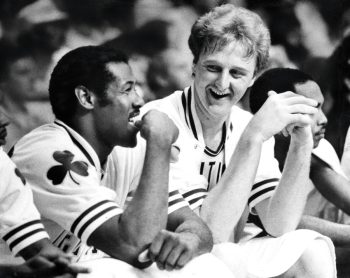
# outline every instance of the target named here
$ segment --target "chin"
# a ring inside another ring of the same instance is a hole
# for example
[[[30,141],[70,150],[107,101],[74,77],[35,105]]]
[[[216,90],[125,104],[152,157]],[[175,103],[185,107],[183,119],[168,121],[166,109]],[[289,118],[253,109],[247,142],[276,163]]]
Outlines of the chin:
[[[314,139],[314,146],[313,147],[314,149],[317,148],[320,142],[320,139]]]
[[[129,138],[127,141],[123,142],[122,147],[133,148],[137,145],[137,141],[136,136],[132,138]]]

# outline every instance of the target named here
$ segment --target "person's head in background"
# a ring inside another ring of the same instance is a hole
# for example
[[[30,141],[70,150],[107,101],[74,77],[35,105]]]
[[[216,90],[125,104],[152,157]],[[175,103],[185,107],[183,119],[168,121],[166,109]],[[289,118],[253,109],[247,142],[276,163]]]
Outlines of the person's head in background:
[[[6,106],[6,102],[10,101],[19,105],[27,101],[48,98],[47,90],[42,91],[40,86],[37,84],[40,80],[41,75],[47,72],[39,67],[33,55],[33,49],[29,47],[20,47],[17,43],[2,39],[0,42],[0,57],[1,61],[0,66],[0,80],[1,104]]]
[[[191,69],[191,53],[185,50],[178,49],[172,48],[168,48],[152,58],[149,67],[147,71],[147,82],[153,94],[155,99],[163,98],[175,91],[190,85],[192,80]]]
[[[232,106],[236,104],[242,97],[248,88],[252,85],[257,74],[266,67],[268,59],[270,43],[270,39],[269,32],[262,20],[257,14],[246,9],[227,4],[215,8],[210,12],[199,18],[192,27],[191,34],[189,40],[189,46],[194,57],[193,62],[194,95],[199,115],[208,119],[226,119],[230,113]]]
[[[313,116],[312,130],[314,143],[314,148],[317,147],[320,141],[324,137],[327,119],[322,110],[322,107],[324,100],[321,90],[317,83],[307,74],[297,69],[283,68],[273,68],[275,69],[270,69],[261,74],[256,80],[250,90],[250,107],[253,114],[255,114],[262,106],[268,97],[268,91],[274,91],[279,94],[287,91],[291,91],[297,94],[316,100],[318,103],[318,113]]]

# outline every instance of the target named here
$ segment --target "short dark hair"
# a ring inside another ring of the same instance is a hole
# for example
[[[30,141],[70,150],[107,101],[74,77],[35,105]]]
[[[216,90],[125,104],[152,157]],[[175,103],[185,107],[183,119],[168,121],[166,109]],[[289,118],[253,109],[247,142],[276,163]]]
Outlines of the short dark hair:
[[[268,91],[272,90],[279,94],[287,91],[291,91],[295,92],[295,86],[309,81],[314,81],[312,77],[298,69],[284,68],[274,68],[266,71],[257,78],[250,90],[250,108],[252,113],[256,113],[261,107],[264,103],[268,97]]]
[[[107,68],[107,64],[112,62],[119,63],[124,63],[128,64],[128,57],[123,53],[121,51],[101,46],[85,46],[74,49],[63,56],[59,61],[52,72],[49,87],[49,93],[51,105],[56,118],[68,123],[76,112],[77,102],[75,94],[75,88],[82,85],[92,91],[102,100],[106,97],[106,88],[109,83],[114,80],[114,76],[112,74]]]

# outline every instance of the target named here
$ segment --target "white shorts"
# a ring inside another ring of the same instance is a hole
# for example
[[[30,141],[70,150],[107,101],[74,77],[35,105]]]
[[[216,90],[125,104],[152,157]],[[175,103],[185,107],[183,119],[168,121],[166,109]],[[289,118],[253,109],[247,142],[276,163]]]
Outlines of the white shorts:
[[[78,278],[132,278],[202,278],[211,277],[230,278],[234,277],[232,273],[226,265],[213,255],[208,253],[197,257],[192,260],[183,268],[179,270],[167,271],[158,269],[154,262],[150,267],[142,270],[136,268],[122,261],[110,258],[106,258],[77,263],[78,265],[87,266],[93,271],[88,274],[79,274]]]
[[[239,244],[242,249],[243,259],[246,265],[247,271],[252,277],[274,277],[283,274],[295,264],[304,252],[310,243],[317,239],[323,240],[328,244],[331,255],[333,259],[334,269],[336,269],[335,264],[335,253],[333,243],[329,238],[311,230],[302,230],[302,229],[287,233],[280,237],[276,238],[265,236],[267,237],[255,238]]]

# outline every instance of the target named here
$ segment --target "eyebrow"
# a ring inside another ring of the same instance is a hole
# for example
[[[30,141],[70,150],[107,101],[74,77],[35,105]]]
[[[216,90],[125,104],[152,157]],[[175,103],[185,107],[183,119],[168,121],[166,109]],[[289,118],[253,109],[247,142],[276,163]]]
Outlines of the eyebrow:
[[[206,66],[208,65],[206,64],[216,64],[214,65],[218,66],[222,67],[222,64],[221,63],[214,60],[207,60],[202,63]],[[237,66],[232,66],[234,67],[230,67],[230,71],[232,70],[236,70],[244,72],[248,72],[248,70],[244,68]]]

